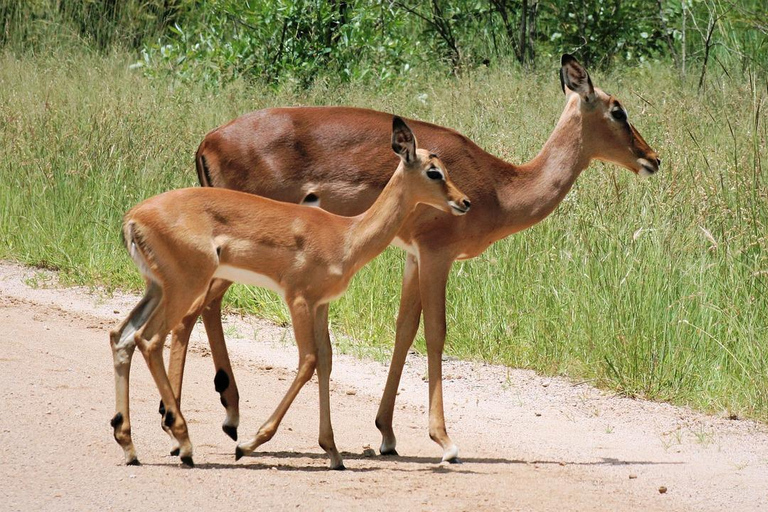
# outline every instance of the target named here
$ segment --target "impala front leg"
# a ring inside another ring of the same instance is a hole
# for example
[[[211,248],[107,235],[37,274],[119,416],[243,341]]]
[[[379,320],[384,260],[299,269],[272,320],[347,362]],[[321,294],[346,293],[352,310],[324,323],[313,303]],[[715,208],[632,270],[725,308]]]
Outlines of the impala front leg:
[[[429,437],[443,448],[443,461],[456,462],[458,455],[458,448],[451,440],[446,431],[444,416],[442,385],[442,357],[446,333],[445,301],[446,297],[446,285],[452,262],[443,258],[422,254],[420,264],[420,278],[419,282],[424,316],[424,327],[427,349],[429,385]]]
[[[315,370],[317,362],[317,352],[315,340],[314,320],[315,312],[305,299],[292,299],[288,301],[295,337],[299,351],[299,361],[297,373],[287,392],[273,413],[261,427],[254,438],[246,442],[242,442],[237,446],[235,454],[236,460],[253,452],[257,447],[270,440],[276,432],[284,416],[301,389],[311,378]]]
[[[395,403],[405,361],[418,329],[421,312],[421,300],[419,286],[419,269],[416,257],[409,253],[406,258],[399,311],[397,319],[395,346],[384,391],[377,414],[375,423],[382,435],[382,441],[379,452],[383,455],[398,455],[396,448],[396,438],[392,426]]]

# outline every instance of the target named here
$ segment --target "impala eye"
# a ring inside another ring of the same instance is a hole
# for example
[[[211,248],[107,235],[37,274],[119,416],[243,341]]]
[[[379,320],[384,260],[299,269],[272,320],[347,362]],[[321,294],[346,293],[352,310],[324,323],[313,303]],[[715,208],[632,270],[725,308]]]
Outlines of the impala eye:
[[[612,111],[611,112],[612,116],[615,120],[620,121],[626,121],[627,117],[625,110],[617,109]]]
[[[442,172],[441,172],[435,168],[432,168],[427,171],[427,177],[433,180],[440,180],[444,179]]]

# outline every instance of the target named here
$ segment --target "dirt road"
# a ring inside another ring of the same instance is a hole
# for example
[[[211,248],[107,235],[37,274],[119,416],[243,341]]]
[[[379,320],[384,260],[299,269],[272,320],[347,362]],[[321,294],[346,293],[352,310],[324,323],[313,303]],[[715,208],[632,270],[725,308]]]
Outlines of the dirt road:
[[[113,371],[107,333],[138,299],[130,296],[106,297],[83,289],[58,289],[46,273],[0,263],[0,392],[3,398],[0,413],[0,510],[323,510],[725,510],[768,510],[768,429],[765,425],[701,415],[682,408],[609,396],[584,384],[536,376],[531,372],[457,361],[445,361],[447,425],[460,448],[461,464],[439,465],[440,450],[427,436],[425,360],[412,354],[402,384],[395,419],[400,457],[363,456],[364,445],[378,446],[379,437],[373,422],[387,366],[346,356],[335,357],[331,399],[335,436],[348,470],[343,472],[326,471],[326,457],[317,444],[317,388],[314,380],[302,391],[275,438],[250,457],[234,462],[234,444],[219,428],[224,416],[213,382],[213,367],[199,327],[193,336],[182,404],[195,448],[195,469],[180,467],[178,458],[169,456],[170,441],[159,426],[158,395],[138,351],[132,375],[132,429],[142,467],[124,467],[122,451],[112,438],[109,420],[114,413]],[[242,397],[240,438],[251,436],[280,399],[293,375],[297,355],[288,331],[254,319],[228,318],[224,324]]]

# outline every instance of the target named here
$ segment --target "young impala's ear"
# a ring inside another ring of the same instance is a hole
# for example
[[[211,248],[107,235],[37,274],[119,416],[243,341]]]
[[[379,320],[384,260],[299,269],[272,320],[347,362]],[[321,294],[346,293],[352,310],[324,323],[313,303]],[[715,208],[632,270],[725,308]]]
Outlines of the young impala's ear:
[[[416,140],[413,133],[403,120],[396,115],[393,119],[392,138],[392,148],[395,153],[398,154],[405,163],[411,163],[415,161],[416,155]]]
[[[578,94],[587,102],[593,101],[595,95],[594,88],[588,73],[584,67],[571,55],[565,53],[561,59],[560,81],[563,92],[567,94],[566,88]]]

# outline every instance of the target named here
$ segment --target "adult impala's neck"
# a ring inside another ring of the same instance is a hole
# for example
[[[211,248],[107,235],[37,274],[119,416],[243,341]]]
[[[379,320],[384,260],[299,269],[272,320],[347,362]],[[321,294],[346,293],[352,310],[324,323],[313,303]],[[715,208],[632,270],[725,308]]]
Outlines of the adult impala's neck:
[[[517,172],[508,176],[507,181],[500,186],[499,197],[503,212],[501,216],[509,233],[516,232],[540,221],[553,211],[569,191],[579,175],[590,163],[590,157],[585,152],[583,137],[584,126],[578,96],[572,95],[554,130],[538,155],[530,161],[517,167]]]
[[[391,243],[407,217],[417,205],[403,185],[404,177],[403,172],[407,172],[400,168],[394,174],[377,199],[367,211],[353,218],[351,228],[346,238],[347,242],[347,250],[345,255],[344,266],[356,271],[381,252]]]

